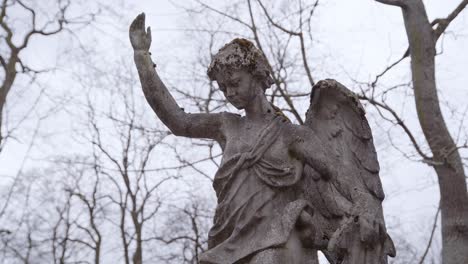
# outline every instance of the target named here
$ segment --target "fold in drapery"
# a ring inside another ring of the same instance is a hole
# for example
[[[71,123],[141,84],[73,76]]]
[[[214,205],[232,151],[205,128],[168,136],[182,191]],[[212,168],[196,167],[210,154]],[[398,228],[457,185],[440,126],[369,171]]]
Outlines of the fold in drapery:
[[[280,167],[277,163],[267,160],[264,154],[276,143],[284,125],[281,118],[277,117],[270,122],[261,132],[254,146],[247,152],[236,154],[228,160],[224,161],[216,174],[213,185],[218,197],[218,205],[214,220],[214,224],[209,234],[209,250],[203,253],[200,258],[201,263],[231,264],[262,250],[267,248],[280,246],[286,243],[302,210],[307,206],[307,202],[303,200],[292,190],[286,190],[297,183],[300,179],[302,171],[297,171],[295,166]]]

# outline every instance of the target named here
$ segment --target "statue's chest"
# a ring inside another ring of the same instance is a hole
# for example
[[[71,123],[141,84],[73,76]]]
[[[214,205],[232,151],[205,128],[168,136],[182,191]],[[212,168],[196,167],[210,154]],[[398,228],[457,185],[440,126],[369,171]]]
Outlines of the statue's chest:
[[[289,163],[295,158],[290,155],[289,146],[285,143],[284,139],[284,135],[280,134],[271,141],[266,140],[261,137],[260,133],[254,130],[248,129],[239,130],[235,132],[238,133],[233,133],[228,136],[226,140],[225,148],[223,154],[223,159],[226,160],[235,155],[240,153],[244,153],[249,152],[257,148],[259,143],[265,144],[266,150],[262,154],[262,158],[278,164],[285,164]]]

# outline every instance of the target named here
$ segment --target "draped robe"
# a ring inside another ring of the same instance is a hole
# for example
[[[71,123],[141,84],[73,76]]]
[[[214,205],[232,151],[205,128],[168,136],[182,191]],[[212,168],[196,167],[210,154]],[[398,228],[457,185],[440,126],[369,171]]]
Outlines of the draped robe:
[[[283,246],[288,240],[302,211],[308,206],[307,202],[301,198],[295,187],[302,175],[303,162],[291,156],[283,137],[292,135],[283,135],[287,121],[280,117],[276,117],[261,131],[252,147],[247,151],[238,153],[223,161],[215,176],[213,186],[219,199],[214,219],[214,224],[209,233],[209,249],[200,256],[201,263],[230,264],[239,262],[265,249]]]

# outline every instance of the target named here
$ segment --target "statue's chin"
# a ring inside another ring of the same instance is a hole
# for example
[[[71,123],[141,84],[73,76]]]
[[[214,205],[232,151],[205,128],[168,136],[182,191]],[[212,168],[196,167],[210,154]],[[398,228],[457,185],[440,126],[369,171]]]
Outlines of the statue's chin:
[[[245,107],[244,106],[231,103],[231,105],[233,105],[236,109],[241,110],[243,110]]]

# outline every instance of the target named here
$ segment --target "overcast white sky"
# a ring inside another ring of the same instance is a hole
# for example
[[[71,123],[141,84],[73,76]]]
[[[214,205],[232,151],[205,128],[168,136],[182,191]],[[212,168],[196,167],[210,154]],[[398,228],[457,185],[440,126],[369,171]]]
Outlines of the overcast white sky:
[[[314,29],[317,42],[309,52],[312,56],[310,63],[314,69],[315,79],[334,78],[351,88],[356,88],[348,76],[361,81],[370,81],[389,64],[400,57],[406,49],[407,43],[400,8],[383,5],[370,0],[322,0],[315,19]],[[376,124],[371,121],[382,171],[381,176],[387,196],[384,209],[390,228],[400,234],[408,234],[408,239],[417,244],[425,243],[429,235],[432,219],[437,209],[438,197],[437,180],[432,170],[424,164],[407,161],[390,146],[385,135],[376,135]],[[132,53],[126,30],[131,20],[140,12],[144,11],[147,16],[147,24],[152,26],[153,40],[152,51],[153,57],[159,66],[163,80],[173,78],[163,72],[175,72],[169,68],[179,62],[178,58],[186,57],[188,61],[194,60],[194,40],[186,37],[183,31],[177,30],[191,27],[184,11],[165,0],[137,0],[133,1],[123,1],[127,7],[121,20],[101,20],[102,24],[97,28],[87,30],[85,35],[79,35],[85,45],[89,42],[96,41],[103,59],[113,64],[122,55],[131,57]],[[450,26],[443,42],[443,54],[437,57],[437,80],[442,98],[460,111],[464,111],[467,106],[468,60],[468,10],[465,10]],[[36,38],[26,54],[27,60],[37,66],[44,67],[58,63],[62,70],[40,78],[44,84],[53,87],[53,92],[71,88],[70,93],[80,94],[76,85],[66,82],[71,81],[69,64],[74,64],[74,61],[64,62],[58,51],[66,50],[70,40],[70,36],[61,36],[48,39]],[[67,120],[62,116],[47,121],[43,128],[48,131],[55,131],[54,137],[58,138],[60,143],[34,147],[31,155],[36,159],[61,152],[73,152],[75,147],[70,148],[67,141],[63,139],[72,128],[73,120]],[[0,176],[11,175],[18,170],[27,150],[28,140],[21,140],[21,142],[11,142],[0,156]],[[460,0],[431,0],[425,2],[430,20],[445,16],[454,9]],[[410,77],[408,60],[393,71],[381,81],[393,84],[402,78]],[[445,107],[445,116],[452,131],[456,131],[458,127],[458,116],[453,116]],[[409,114],[408,121],[411,127],[417,130],[419,126]],[[401,110],[415,112],[410,101],[404,101],[408,105]],[[27,159],[27,166],[38,166],[37,160]],[[216,1],[214,5],[223,6],[225,1]],[[286,5],[288,1],[278,1],[278,6]],[[186,1],[175,1],[179,5],[184,6]],[[30,121],[28,128],[34,127],[34,122]],[[183,87],[184,83],[178,83],[178,87]]]

